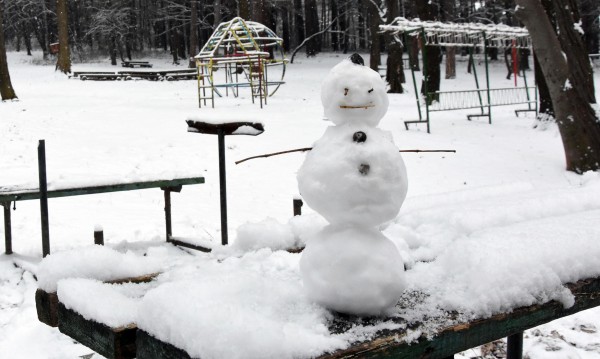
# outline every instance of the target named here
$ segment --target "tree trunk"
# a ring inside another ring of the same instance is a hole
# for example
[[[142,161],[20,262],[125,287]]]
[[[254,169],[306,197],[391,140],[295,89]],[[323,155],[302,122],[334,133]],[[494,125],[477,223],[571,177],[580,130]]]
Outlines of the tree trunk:
[[[110,47],[109,52],[110,50],[111,65],[116,66],[117,64],[117,44],[116,35],[111,35],[110,40]]]
[[[249,4],[248,0],[238,0],[238,11],[239,17],[240,17],[246,20],[249,20],[250,14]]]
[[[388,93],[403,93],[403,89],[402,85],[405,81],[403,65],[403,50],[402,43],[395,37],[386,33],[385,37],[387,46],[388,54],[386,65],[386,80],[389,85]],[[388,23],[394,20],[399,14],[398,2],[395,0],[386,0],[386,4],[388,9],[388,15],[387,19]]]
[[[423,55],[423,64],[426,75],[422,82],[421,93],[427,98],[425,99],[429,102],[436,100],[435,95],[433,98],[429,98],[428,93],[438,92],[440,88],[441,74],[440,68],[441,58],[441,51],[439,46],[428,46],[424,43],[426,39],[422,38]],[[437,7],[430,2],[420,1],[415,3],[418,16],[422,20],[437,20]]]
[[[381,47],[380,40],[379,27],[381,20],[379,13],[379,8],[370,0],[363,0],[365,6],[367,10],[368,16],[368,23],[371,41],[370,46],[370,60],[369,62],[370,68],[377,72],[381,63]]]
[[[408,36],[406,40],[410,42],[409,51],[409,61],[410,67],[412,71],[420,71],[419,56],[419,37],[417,36]]]
[[[191,14],[189,44],[189,61],[188,68],[195,68],[196,64],[194,58],[198,52],[197,48],[198,40],[198,27],[197,0],[191,0]]]
[[[446,47],[446,60],[445,75],[445,79],[455,79],[456,77],[456,47],[452,46],[448,46],[450,47]]]
[[[3,15],[4,1],[0,0],[0,93],[2,101],[16,99],[17,97],[11,83],[10,76],[8,68],[4,36]]]
[[[294,10],[294,30],[292,34],[292,38],[295,44],[291,47],[295,47],[303,42],[305,38],[304,21],[302,6],[302,0],[293,0]]]
[[[535,80],[537,84],[539,97],[539,103],[537,119],[540,123],[543,123],[554,120],[554,111],[550,94],[548,87],[540,66],[537,56],[534,51]],[[536,125],[533,127],[537,127],[537,123]]]
[[[338,28],[338,21],[336,20],[332,26],[331,29],[332,30],[331,37],[331,46],[333,51],[336,52],[339,50],[339,36],[337,32]],[[331,18],[332,20],[338,16],[339,14],[338,9],[337,0],[330,0],[330,10]]]
[[[56,70],[59,70],[64,73],[67,74],[71,73],[71,63],[69,43],[68,23],[67,4],[67,0],[57,0],[57,16],[59,44],[59,51],[58,58],[56,66]]]
[[[537,0],[516,0],[517,10],[515,14],[525,25],[529,31],[542,71],[547,82],[554,107],[557,122],[565,152],[567,170],[582,173],[586,171],[600,169],[600,121],[591,105],[593,101],[593,81],[591,81],[592,93],[585,93],[586,80],[592,79],[592,72],[586,73],[588,69],[581,67],[583,62],[575,59],[586,55],[583,49],[583,42],[574,27],[573,15],[576,11],[575,3],[571,3],[566,6],[560,1],[553,1],[560,37],[568,41],[559,41],[541,3]],[[562,55],[566,53],[567,59]]]
[[[317,6],[316,0],[304,0],[305,28],[307,37],[311,35],[320,31],[319,24]],[[306,50],[307,56],[315,56],[319,52],[320,46],[320,36],[316,36],[306,42]]]

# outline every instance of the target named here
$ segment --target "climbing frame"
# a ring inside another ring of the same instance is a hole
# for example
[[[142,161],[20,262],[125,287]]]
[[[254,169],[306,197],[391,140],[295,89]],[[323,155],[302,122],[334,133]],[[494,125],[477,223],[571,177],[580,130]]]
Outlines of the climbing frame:
[[[219,97],[224,96],[218,88],[224,88],[226,97],[231,92],[236,98],[239,94],[241,88],[249,88],[253,104],[257,98],[261,107],[267,102],[267,98],[275,93],[283,81],[287,60],[284,56],[283,47],[283,40],[267,27],[257,22],[247,21],[237,17],[229,21],[219,24],[200,52],[195,56],[198,73],[199,107],[210,105],[214,107],[215,94]],[[280,74],[280,79],[276,80],[269,79],[269,73],[273,67],[280,67],[279,71],[272,73],[273,77]],[[221,69],[225,71],[217,71]]]

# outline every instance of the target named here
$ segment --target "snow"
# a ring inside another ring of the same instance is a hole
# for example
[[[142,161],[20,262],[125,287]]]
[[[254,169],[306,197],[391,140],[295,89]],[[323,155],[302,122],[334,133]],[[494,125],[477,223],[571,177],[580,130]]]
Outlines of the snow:
[[[598,275],[600,239],[600,173],[589,172],[581,176],[566,172],[560,135],[554,124],[545,131],[532,131],[533,118],[515,118],[513,110],[520,106],[499,107],[494,113],[494,124],[464,119],[469,110],[433,114],[431,135],[419,124],[405,132],[402,121],[418,117],[411,88],[405,95],[389,95],[390,107],[378,126],[402,149],[457,149],[456,154],[404,154],[410,185],[402,210],[383,232],[398,248],[407,267],[405,274],[408,288],[392,315],[425,322],[424,333],[433,334],[446,309],[460,309],[469,318],[489,315],[517,305],[557,298],[568,306],[570,297],[560,283]],[[220,238],[217,137],[190,135],[184,122],[192,110],[230,119],[233,112],[260,119],[270,129],[258,137],[232,136],[227,142],[229,233],[248,223],[264,223],[264,233],[292,230],[295,239],[309,240],[326,225],[326,221],[305,204],[302,216],[292,218],[292,200],[298,193],[296,174],[307,154],[290,154],[232,164],[236,160],[252,155],[308,146],[324,134],[329,123],[321,121],[320,82],[345,55],[323,54],[311,59],[299,58],[286,70],[286,83],[261,111],[242,90],[239,98],[215,98],[215,109],[198,109],[195,81],[151,82],[99,82],[70,80],[54,71],[54,65],[34,65],[24,54],[8,53],[11,80],[21,100],[0,103],[0,186],[37,184],[37,139],[46,138],[49,182],[143,179],[165,176],[206,176],[206,184],[184,187],[181,193],[172,195],[174,235],[218,242]],[[300,255],[248,245],[246,254],[217,253],[207,254],[178,249],[164,242],[163,194],[159,189],[53,199],[49,200],[52,257],[70,249],[84,250],[91,243],[94,224],[102,223],[107,247],[161,261],[163,273],[138,305],[157,315],[142,316],[149,328],[162,317],[159,297],[170,296],[177,304],[170,309],[184,328],[206,335],[207,341],[186,341],[187,348],[220,357],[233,357],[258,352],[251,340],[272,349],[269,355],[277,357],[310,357],[372,335],[376,329],[394,328],[394,323],[381,318],[374,327],[360,325],[341,335],[326,332],[332,314],[305,297],[298,264]],[[15,256],[0,255],[0,358],[71,358],[89,354],[90,350],[37,320],[34,297],[42,271],[37,265],[41,255],[38,201],[22,201],[12,213]],[[579,357],[588,359],[600,357],[598,326],[600,310],[594,309],[525,332],[524,354],[532,359]],[[472,89],[472,78],[466,72],[466,62],[458,58],[457,80],[442,81],[442,90]],[[490,63],[491,83],[511,87],[502,62]],[[156,67],[169,67],[170,58],[151,59]],[[203,308],[190,317],[173,308]],[[257,227],[247,235],[250,241],[261,242]],[[84,65],[87,69],[102,70],[111,67],[100,63]],[[461,359],[476,356],[477,348],[456,356]],[[237,321],[234,314],[257,323]],[[217,318],[232,319],[228,322],[204,321]],[[412,331],[408,338],[416,339],[421,333]],[[155,336],[170,326],[156,328]],[[268,216],[282,225],[269,224]],[[0,238],[5,232],[0,222]]]
[[[297,176],[300,193],[311,208],[323,216],[330,222],[360,223],[371,227],[396,218],[407,192],[406,170],[401,156],[390,135],[383,130],[352,124],[329,127],[320,139],[315,143],[298,172]],[[366,133],[367,140],[362,143],[356,143],[352,139],[357,130]],[[367,175],[360,172],[361,165],[368,165],[369,169]]]
[[[376,229],[360,225],[330,225],[315,235],[307,245],[302,255],[300,266],[304,287],[309,298],[315,302],[339,312],[360,315],[380,315],[395,305],[406,287],[403,261],[393,243]]]
[[[104,246],[94,245],[81,248],[57,252],[46,257],[41,261],[37,272],[39,288],[47,292],[57,292],[57,284],[61,279],[72,278],[86,278],[107,281],[124,278],[135,277],[158,272],[162,269],[162,262],[157,259],[139,256],[131,252],[122,253]]]
[[[80,314],[86,319],[101,323],[113,328],[119,328],[129,326],[136,323],[137,310],[137,306],[136,300],[125,295],[112,287],[123,287],[126,285],[106,284],[96,280],[75,278],[61,280],[58,284],[58,289],[57,293],[59,301],[64,304],[67,309],[73,310]]]
[[[336,125],[348,124],[376,126],[387,111],[389,101],[386,95],[385,84],[378,73],[366,66],[354,64],[349,60],[345,59],[334,67],[322,82],[321,91],[321,100],[324,107],[325,117]]]

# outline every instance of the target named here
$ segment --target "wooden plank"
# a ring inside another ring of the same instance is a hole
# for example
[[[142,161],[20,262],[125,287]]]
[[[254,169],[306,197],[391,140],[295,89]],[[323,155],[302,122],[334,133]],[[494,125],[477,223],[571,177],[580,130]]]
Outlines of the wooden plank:
[[[137,339],[137,352],[138,358],[145,359],[192,359],[187,352],[172,345],[159,340],[138,328]]]
[[[49,190],[48,193],[48,198],[54,198],[103,193],[136,190],[165,187],[171,187],[183,185],[200,184],[204,183],[204,177],[192,177],[188,178],[183,178],[167,180],[161,180],[140,182],[124,183],[83,187],[79,187]],[[11,189],[11,187],[0,187],[0,203],[5,202],[28,200],[35,200],[40,198],[39,188],[23,189]]]
[[[600,305],[600,278],[577,281],[577,283],[567,285],[575,297],[575,304],[569,308],[564,308],[562,304],[555,301],[540,305],[535,305],[519,308],[509,313],[498,314],[489,318],[459,324],[443,329],[431,340],[421,337],[416,343],[408,344],[401,342],[406,333],[402,330],[385,331],[367,342],[356,343],[348,348],[320,356],[321,359],[361,358],[377,358],[414,359],[418,358],[441,359],[471,348],[512,335],[568,315]]]
[[[36,307],[38,319],[39,321],[48,325],[52,327],[58,327],[58,297],[56,292],[49,293],[44,291],[40,289],[37,289],[35,296]]]
[[[172,237],[168,238],[167,242],[174,244],[173,245],[192,249],[200,251],[207,253],[209,253],[213,250],[210,248],[199,245],[194,244],[179,240]]]
[[[59,318],[58,327],[61,332],[69,336],[77,341],[109,359],[127,359],[136,357],[136,337],[137,327],[133,324],[125,327],[117,328],[111,328],[101,323],[86,319],[81,315],[72,310],[68,309],[61,303],[59,303]]]

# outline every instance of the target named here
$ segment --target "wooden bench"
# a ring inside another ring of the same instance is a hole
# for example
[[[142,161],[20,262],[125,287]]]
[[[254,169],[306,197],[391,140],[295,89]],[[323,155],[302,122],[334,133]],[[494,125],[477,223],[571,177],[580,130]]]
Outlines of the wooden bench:
[[[48,198],[55,198],[104,193],[155,188],[159,188],[164,191],[165,205],[166,238],[169,242],[172,236],[171,219],[171,201],[170,196],[171,192],[180,192],[184,185],[200,184],[204,182],[204,177],[192,177],[188,178],[180,178],[124,183],[117,183],[102,185],[87,186],[51,189],[47,192]],[[12,202],[28,200],[38,200],[42,197],[39,188],[0,187],[0,203],[4,208],[5,248],[5,254],[12,254],[12,235],[10,207]]]
[[[121,63],[122,67],[128,67],[133,68],[137,67],[144,68],[149,68],[153,67],[153,65],[146,61],[124,61]]]

